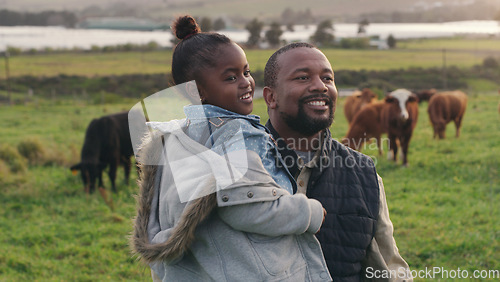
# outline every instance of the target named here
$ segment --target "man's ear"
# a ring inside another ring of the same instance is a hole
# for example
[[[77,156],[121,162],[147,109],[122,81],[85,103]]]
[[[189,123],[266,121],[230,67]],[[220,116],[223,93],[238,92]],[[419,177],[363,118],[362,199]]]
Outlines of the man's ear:
[[[275,109],[276,107],[276,93],[273,88],[269,87],[270,86],[265,86],[263,89],[263,96],[267,105],[268,108],[271,109]]]
[[[203,101],[203,98],[201,93],[199,89],[195,80],[193,80],[186,83],[186,92],[190,100],[194,103],[199,104],[200,101]]]

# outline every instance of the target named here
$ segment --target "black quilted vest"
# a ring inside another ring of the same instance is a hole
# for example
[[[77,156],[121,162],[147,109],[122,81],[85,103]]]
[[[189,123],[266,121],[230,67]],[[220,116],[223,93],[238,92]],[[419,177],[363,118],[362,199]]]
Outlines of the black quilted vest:
[[[307,188],[307,197],[319,200],[327,211],[327,215],[317,237],[321,244],[326,261],[331,275],[335,281],[360,281],[363,273],[362,262],[366,255],[366,251],[374,236],[379,210],[379,189],[377,175],[373,161],[367,156],[348,148],[331,138],[330,132],[326,130],[319,167],[313,169]],[[269,121],[266,125],[273,135],[292,175],[298,175],[297,156],[293,150],[288,150],[285,143],[279,136]]]

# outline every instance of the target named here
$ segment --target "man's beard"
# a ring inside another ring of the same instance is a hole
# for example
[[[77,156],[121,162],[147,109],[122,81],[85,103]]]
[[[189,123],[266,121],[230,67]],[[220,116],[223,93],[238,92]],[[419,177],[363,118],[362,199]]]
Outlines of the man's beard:
[[[325,129],[330,127],[334,119],[334,110],[333,112],[334,101],[328,96],[320,94],[318,97],[326,97],[328,100],[329,114],[329,118],[314,118],[306,114],[304,107],[304,101],[313,97],[310,96],[299,99],[298,104],[298,112],[296,116],[293,116],[281,111],[279,112],[282,118],[285,122],[289,128],[306,136],[312,136],[317,133]]]

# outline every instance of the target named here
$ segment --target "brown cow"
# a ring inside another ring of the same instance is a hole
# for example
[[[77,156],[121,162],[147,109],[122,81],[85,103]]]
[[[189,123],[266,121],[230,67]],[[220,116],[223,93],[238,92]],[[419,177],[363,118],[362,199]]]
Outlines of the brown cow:
[[[418,97],[411,92],[405,89],[397,89],[386,96],[385,100],[386,106],[383,107],[381,117],[382,126],[386,131],[388,135],[389,141],[388,145],[389,149],[388,155],[391,159],[391,149],[392,151],[392,159],[396,162],[398,147],[397,140],[399,141],[402,151],[403,165],[408,167],[408,161],[407,156],[410,140],[418,118]]]
[[[446,126],[449,122],[454,121],[456,128],[456,137],[458,138],[460,134],[460,128],[464,113],[465,113],[467,102],[467,95],[461,91],[450,91],[446,92],[439,92],[430,99],[428,107],[428,112],[430,120],[433,125],[434,133],[433,137],[439,136],[439,140],[445,138],[445,130]]]
[[[351,96],[347,97],[344,106],[344,113],[348,122],[350,123],[354,117],[356,113],[366,105],[371,103],[377,100],[377,95],[368,88],[365,88],[361,91],[356,91],[351,94]]]
[[[386,106],[385,101],[376,101],[378,102],[371,103],[367,105],[357,113],[350,124],[349,129],[346,135],[342,140],[343,144],[353,149],[360,151],[363,144],[372,138],[376,139],[377,144],[380,156],[382,152],[381,135],[386,132],[381,123],[381,115],[383,107]]]
[[[419,100],[418,102],[420,103],[424,101],[429,101],[432,96],[437,93],[437,90],[433,88],[432,89],[428,89],[419,91],[415,93],[417,96]]]
[[[397,161],[397,152],[398,150],[396,140],[398,140],[402,148],[403,160],[403,165],[407,165],[407,155],[410,139],[418,118],[418,98],[408,90],[400,89],[389,94],[384,101],[372,103],[366,106],[354,117],[346,136],[342,141],[346,145],[354,149],[359,150],[363,144],[371,138],[375,138],[378,146],[379,154],[382,154],[382,145],[380,140],[381,134],[388,133],[389,141],[389,150],[393,150],[389,153],[394,155],[390,157]]]

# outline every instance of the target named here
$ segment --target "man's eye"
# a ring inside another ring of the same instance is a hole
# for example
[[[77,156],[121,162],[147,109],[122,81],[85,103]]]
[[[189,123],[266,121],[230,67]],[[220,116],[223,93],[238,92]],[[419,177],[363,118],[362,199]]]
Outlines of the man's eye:
[[[306,76],[300,76],[295,78],[297,80],[306,80],[309,78]]]
[[[330,81],[334,81],[335,80],[331,77],[324,77],[324,80]]]

